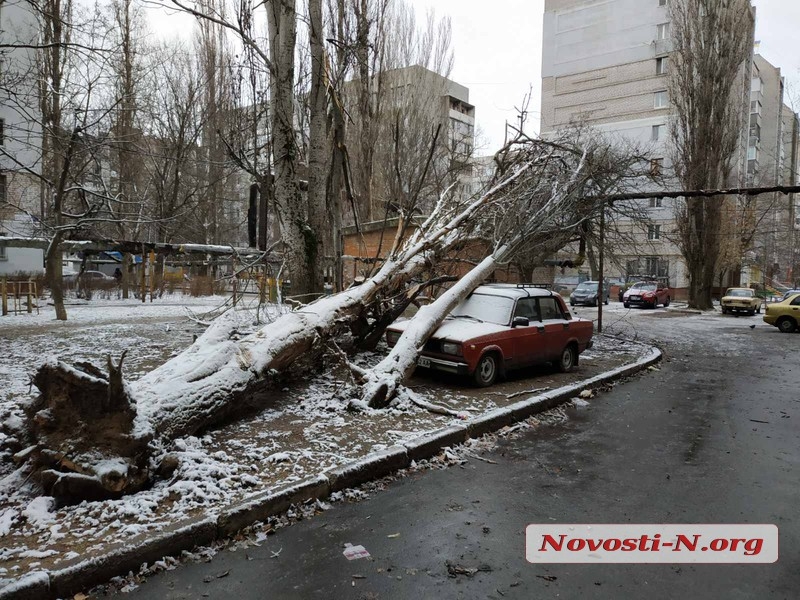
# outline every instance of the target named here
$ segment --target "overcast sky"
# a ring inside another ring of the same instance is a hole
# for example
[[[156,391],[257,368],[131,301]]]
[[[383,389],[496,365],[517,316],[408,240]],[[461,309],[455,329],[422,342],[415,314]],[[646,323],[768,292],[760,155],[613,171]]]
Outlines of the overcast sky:
[[[533,96],[526,132],[537,132],[539,123],[543,0],[409,0],[421,18],[430,9],[434,9],[437,17],[451,16],[456,65],[450,78],[470,88],[470,102],[476,106],[477,125],[484,135],[486,146],[477,152],[489,155],[503,144],[506,121],[514,122],[523,98],[532,85]],[[790,95],[796,95],[800,101],[800,56],[798,50],[800,30],[800,3],[796,0],[754,0],[757,11],[756,40],[760,40],[759,52],[774,65],[780,67],[787,80]]]
[[[478,131],[483,135],[478,140],[477,154],[491,154],[503,144],[506,121],[515,123],[524,98],[530,91],[532,95],[525,132],[538,133],[541,83],[542,29],[544,0],[406,0],[416,9],[418,21],[423,22],[427,11],[433,9],[437,17],[450,16],[452,23],[455,64],[451,79],[470,88],[470,102],[475,105]],[[773,64],[781,68],[786,79],[789,96],[796,96],[795,110],[800,112],[800,53],[797,48],[800,31],[800,2],[796,0],[754,0],[757,11],[756,40],[760,41],[758,51]],[[164,31],[163,26],[156,25],[155,29]]]

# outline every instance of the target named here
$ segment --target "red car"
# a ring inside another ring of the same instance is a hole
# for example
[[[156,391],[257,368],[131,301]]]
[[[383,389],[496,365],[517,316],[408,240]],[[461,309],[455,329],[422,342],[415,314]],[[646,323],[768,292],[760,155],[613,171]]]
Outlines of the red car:
[[[632,285],[623,295],[623,304],[626,309],[632,306],[643,306],[649,308],[656,308],[657,305],[661,304],[665,307],[670,306],[670,289],[665,283],[653,281],[640,281]]]
[[[425,345],[417,360],[417,366],[469,376],[481,387],[492,385],[497,378],[510,370],[553,361],[563,373],[572,370],[578,363],[579,354],[592,346],[593,324],[590,320],[573,318],[560,295],[539,287],[509,284],[482,285],[455,308]],[[392,324],[387,330],[386,339],[390,346],[395,345],[409,322],[405,321]]]

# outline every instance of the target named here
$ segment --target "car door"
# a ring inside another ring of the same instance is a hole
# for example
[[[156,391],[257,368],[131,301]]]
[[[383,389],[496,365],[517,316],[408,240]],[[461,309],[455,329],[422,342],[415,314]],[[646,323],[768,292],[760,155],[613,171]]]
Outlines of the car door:
[[[529,326],[518,326],[513,329],[513,357],[509,365],[517,368],[533,365],[541,361],[543,352],[542,343],[544,328],[539,316],[538,307],[535,298],[520,298],[517,302],[514,313],[514,317],[524,317],[529,319]]]
[[[796,296],[790,304],[790,309],[789,314],[794,317],[795,321],[800,324],[800,296]]]
[[[555,360],[559,358],[569,336],[569,331],[570,321],[566,319],[556,298],[552,297],[542,297],[537,299],[543,332],[543,337],[540,341],[542,349],[540,361],[546,361]]]

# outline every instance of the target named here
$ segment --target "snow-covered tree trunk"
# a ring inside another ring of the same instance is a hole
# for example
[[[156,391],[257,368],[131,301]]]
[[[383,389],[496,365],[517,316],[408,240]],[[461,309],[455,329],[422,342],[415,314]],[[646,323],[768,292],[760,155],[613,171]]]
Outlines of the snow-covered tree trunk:
[[[508,247],[504,247],[486,258],[431,304],[421,307],[388,356],[365,374],[362,390],[361,400],[362,404],[375,408],[383,407],[395,396],[398,386],[414,372],[419,350],[442,323],[449,313],[496,269]]]

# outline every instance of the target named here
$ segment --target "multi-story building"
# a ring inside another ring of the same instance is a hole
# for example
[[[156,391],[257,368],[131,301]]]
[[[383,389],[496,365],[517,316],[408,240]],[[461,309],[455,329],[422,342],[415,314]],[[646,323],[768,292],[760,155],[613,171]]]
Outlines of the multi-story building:
[[[798,168],[798,116],[786,103],[784,79],[780,68],[773,66],[763,56],[755,54],[752,66],[750,117],[749,123],[747,183],[751,186],[769,187],[779,185],[796,185]],[[796,212],[794,195],[772,193],[759,196],[753,207],[753,218],[757,223],[754,239],[742,273],[744,282],[777,284],[788,282],[792,278]]]
[[[672,48],[668,0],[545,0],[542,81],[541,131],[545,137],[576,124],[584,124],[608,135],[634,142],[651,157],[651,168],[668,177],[670,172],[670,105],[668,78]],[[612,249],[612,264],[606,276],[623,278],[636,273],[667,277],[673,287],[682,290],[688,286],[685,264],[676,241],[675,201],[666,198],[649,200],[641,206],[645,218],[628,222],[631,232]],[[735,155],[730,184],[737,185],[746,181],[748,131],[742,130],[740,148]],[[777,132],[761,131],[763,145],[778,149],[779,127]],[[741,95],[743,107],[747,97],[748,71],[743,71]],[[773,160],[769,167],[762,161],[758,171],[763,174],[769,168],[776,173],[776,164]],[[761,108],[766,104],[766,95],[773,97],[772,90],[762,90]],[[776,109],[776,124],[780,119],[780,110]],[[784,105],[781,96],[777,107]]]
[[[40,130],[35,117],[38,112],[35,90],[37,79],[32,71],[34,67],[34,50],[30,49],[31,41],[35,39],[36,21],[26,2],[17,1],[0,3],[0,38],[6,46],[0,57],[2,64],[0,71],[0,236],[14,237],[35,235],[40,232],[39,223],[42,213],[42,194],[38,180],[30,174],[40,171]],[[43,254],[42,250],[0,246],[0,275],[41,272],[43,268]]]

